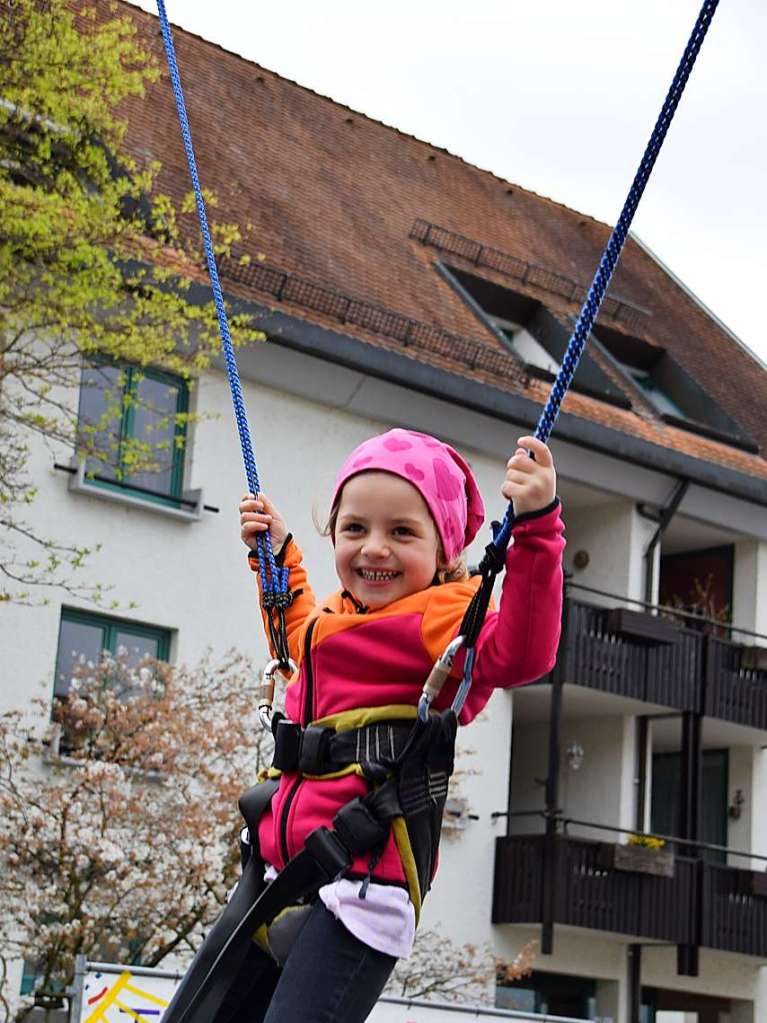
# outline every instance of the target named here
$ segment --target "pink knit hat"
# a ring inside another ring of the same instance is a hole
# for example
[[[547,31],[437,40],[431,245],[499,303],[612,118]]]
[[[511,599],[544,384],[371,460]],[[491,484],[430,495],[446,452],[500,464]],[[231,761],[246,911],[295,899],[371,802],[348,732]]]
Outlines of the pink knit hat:
[[[390,472],[403,478],[417,488],[424,499],[434,519],[446,557],[450,561],[471,542],[484,520],[484,506],[474,477],[467,463],[452,447],[427,434],[396,428],[367,440],[354,450],[341,467],[336,480],[331,507],[336,505],[342,488],[349,478],[361,472],[374,470]]]

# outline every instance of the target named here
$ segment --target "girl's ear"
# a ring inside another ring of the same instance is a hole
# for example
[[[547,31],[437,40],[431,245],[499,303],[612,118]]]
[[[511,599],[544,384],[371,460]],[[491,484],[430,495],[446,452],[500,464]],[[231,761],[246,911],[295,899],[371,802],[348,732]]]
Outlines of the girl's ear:
[[[439,558],[437,569],[437,578],[440,583],[454,582],[463,580],[468,578],[468,570],[464,554],[462,553],[449,562],[445,561],[444,557]]]

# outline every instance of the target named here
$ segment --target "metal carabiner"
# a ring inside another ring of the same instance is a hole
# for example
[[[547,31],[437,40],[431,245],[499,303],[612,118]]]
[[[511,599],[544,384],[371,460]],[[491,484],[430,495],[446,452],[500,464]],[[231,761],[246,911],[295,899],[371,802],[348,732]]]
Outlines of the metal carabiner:
[[[456,692],[451,708],[458,718],[472,685],[472,675],[476,648],[473,646],[467,649],[463,678]]]
[[[261,685],[257,688],[258,706],[258,715],[262,726],[266,731],[271,731],[271,721],[275,690],[275,674],[279,674],[287,684],[289,680],[281,669],[282,663],[279,658],[272,658],[264,668]],[[288,665],[292,673],[297,671],[297,666],[293,660],[289,658]]]
[[[439,693],[451,670],[456,655],[464,643],[464,636],[458,636],[450,642],[443,653],[436,661],[424,685],[418,704],[418,718],[425,723],[428,719],[430,705]]]

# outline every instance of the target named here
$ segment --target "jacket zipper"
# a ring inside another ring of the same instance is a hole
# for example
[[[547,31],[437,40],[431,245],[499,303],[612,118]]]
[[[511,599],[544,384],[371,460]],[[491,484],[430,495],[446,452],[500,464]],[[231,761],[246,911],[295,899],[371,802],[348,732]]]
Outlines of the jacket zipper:
[[[310,624],[307,630],[304,643],[304,663],[306,667],[306,683],[304,703],[304,728],[312,721],[313,713],[313,688],[314,684],[311,654],[311,643],[312,635],[318,618],[315,618]]]
[[[311,638],[317,618],[308,626],[304,644],[305,691],[304,708],[304,726],[312,720],[313,696],[313,675],[311,657]],[[302,779],[299,775],[294,785],[287,795],[282,807],[280,831],[281,846],[284,863],[288,862],[290,858],[288,847],[288,817],[292,803],[302,783]]]

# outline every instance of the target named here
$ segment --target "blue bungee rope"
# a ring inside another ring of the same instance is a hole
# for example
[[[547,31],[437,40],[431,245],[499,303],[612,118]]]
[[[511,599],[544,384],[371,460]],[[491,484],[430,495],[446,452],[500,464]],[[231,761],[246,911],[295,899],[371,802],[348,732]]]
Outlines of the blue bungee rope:
[[[156,0],[171,82],[175,99],[184,147],[193,187],[209,276],[212,289],[236,423],[238,431],[249,493],[258,494],[261,488],[251,441],[246,410],[208,223],[205,204],[200,184],[173,41],[165,7],[164,0]],[[270,633],[281,665],[287,668],[289,659],[284,626],[284,612],[291,600],[288,584],[289,569],[277,565],[272,548],[270,535],[268,531],[257,535],[256,542],[263,608],[269,611]],[[277,614],[277,622],[272,617],[275,610]]]
[[[551,435],[563,400],[570,386],[626,240],[631,223],[718,4],[719,0],[704,0],[703,4],[633,181],[621,213],[609,239],[569,340],[564,357],[535,431],[535,437],[545,443]],[[471,686],[476,642],[487,611],[495,579],[504,566],[515,518],[513,504],[509,502],[503,522],[492,524],[492,539],[479,566],[482,581],[469,606],[459,629],[459,637],[451,643],[437,662],[424,688],[419,705],[419,717],[423,722],[428,715],[429,707],[450,672],[454,659],[461,647],[467,648],[463,676],[452,705],[454,712],[460,713]]]

